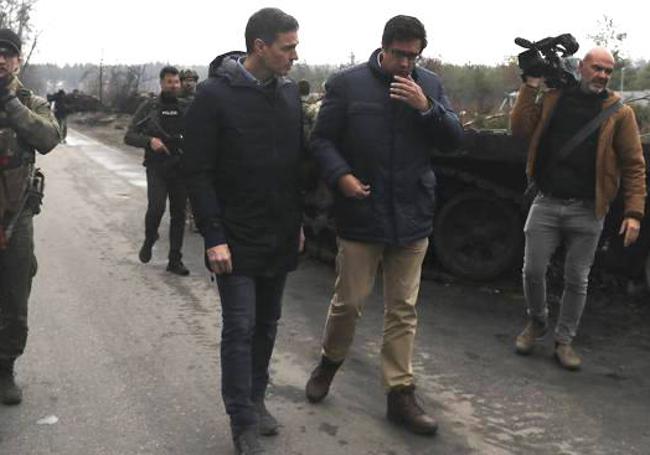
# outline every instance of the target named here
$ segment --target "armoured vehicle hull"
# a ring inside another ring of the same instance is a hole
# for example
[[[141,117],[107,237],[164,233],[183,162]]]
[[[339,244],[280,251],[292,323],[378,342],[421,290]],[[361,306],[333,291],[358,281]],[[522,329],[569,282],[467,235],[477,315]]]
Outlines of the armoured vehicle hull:
[[[522,197],[526,184],[525,170],[526,148],[503,130],[466,130],[463,146],[454,152],[446,153],[436,151],[432,152],[432,162],[438,179],[435,223],[425,267],[440,266],[455,276],[474,281],[490,281],[508,272],[520,268],[523,256],[523,225],[528,209]],[[650,200],[646,204],[646,220],[642,225],[639,240],[629,248],[624,248],[618,231],[622,218],[622,202],[619,197],[613,205],[606,219],[595,261],[595,267],[632,279],[644,278],[650,288]],[[331,196],[323,185],[307,197],[305,228],[308,250],[322,259],[333,259],[336,250],[334,222],[329,212]],[[645,163],[650,164],[650,144],[644,144]]]

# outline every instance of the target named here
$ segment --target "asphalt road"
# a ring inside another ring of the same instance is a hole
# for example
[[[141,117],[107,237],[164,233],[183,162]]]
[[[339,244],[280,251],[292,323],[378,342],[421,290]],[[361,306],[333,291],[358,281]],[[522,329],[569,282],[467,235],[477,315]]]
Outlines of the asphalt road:
[[[47,174],[44,212],[35,219],[36,245],[39,267],[30,304],[30,333],[27,352],[18,364],[18,379],[26,392],[22,406],[0,408],[0,455],[62,454],[232,454],[233,450],[220,393],[219,354],[220,309],[216,290],[202,264],[200,236],[187,232],[184,254],[192,276],[183,278],[165,272],[167,247],[165,219],[152,262],[144,266],[137,261],[145,207],[145,184],[140,151],[106,147],[72,130],[68,145],[62,145],[38,162]],[[382,310],[379,294],[373,296],[360,323],[352,353],[334,383],[330,397],[319,406],[306,403],[303,390],[306,379],[318,359],[319,341],[334,277],[330,266],[306,259],[287,282],[283,318],[272,366],[273,383],[267,405],[283,424],[280,436],[263,440],[272,454],[292,455],[367,454],[647,454],[650,441],[650,314],[647,306],[630,305],[623,296],[600,295],[590,299],[577,345],[586,364],[580,373],[563,372],[553,361],[550,338],[532,358],[513,354],[513,340],[523,323],[523,301],[520,292],[481,287],[424,282],[421,292],[415,366],[421,402],[442,421],[436,438],[415,437],[385,422],[385,397],[378,374]]]

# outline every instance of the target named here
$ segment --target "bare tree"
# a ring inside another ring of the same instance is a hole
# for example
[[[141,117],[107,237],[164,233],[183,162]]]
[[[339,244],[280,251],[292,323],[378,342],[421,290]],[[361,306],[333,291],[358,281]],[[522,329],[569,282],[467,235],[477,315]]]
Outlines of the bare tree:
[[[39,34],[35,32],[32,21],[31,15],[37,0],[0,0],[0,28],[7,28],[11,29],[18,35],[28,51],[23,66],[24,70],[28,66],[30,58],[36,46]]]
[[[608,48],[614,56],[617,63],[621,64],[625,64],[625,60],[623,48],[624,41],[627,37],[627,33],[619,31],[613,19],[606,15],[604,15],[598,22],[598,28],[596,32],[588,35],[588,38],[592,40],[598,46]]]
[[[594,41],[597,46],[601,46],[609,49],[612,53],[615,59],[615,71],[610,82],[610,86],[618,87],[621,92],[625,87],[626,71],[630,66],[630,60],[625,56],[624,47],[624,42],[627,37],[627,33],[619,31],[618,28],[611,17],[604,15],[598,23],[598,30],[594,33],[587,36]]]

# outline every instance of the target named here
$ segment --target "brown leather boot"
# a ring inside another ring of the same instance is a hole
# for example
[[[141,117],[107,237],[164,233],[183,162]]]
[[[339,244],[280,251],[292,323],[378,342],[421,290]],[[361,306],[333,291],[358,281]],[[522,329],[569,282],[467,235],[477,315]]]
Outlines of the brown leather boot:
[[[545,336],[547,332],[547,324],[530,319],[523,331],[516,337],[516,352],[519,354],[526,355],[531,353],[536,342],[541,338]]]
[[[390,390],[387,397],[387,417],[389,421],[403,426],[414,433],[424,435],[433,435],[437,432],[438,425],[437,421],[432,417],[427,415],[417,402],[415,396],[415,385],[396,387]]]
[[[313,403],[317,403],[323,400],[327,396],[332,381],[342,362],[333,362],[323,355],[319,364],[312,373],[306,385],[306,396],[309,401]]]
[[[571,344],[559,343],[556,342],[555,349],[555,357],[559,364],[564,368],[568,370],[574,371],[580,369],[581,365],[581,359],[572,347]]]

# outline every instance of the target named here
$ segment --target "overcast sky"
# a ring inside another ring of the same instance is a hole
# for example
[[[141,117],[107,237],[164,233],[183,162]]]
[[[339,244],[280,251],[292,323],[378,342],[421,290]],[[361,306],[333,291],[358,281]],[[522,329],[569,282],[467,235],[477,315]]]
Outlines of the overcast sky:
[[[581,44],[580,56],[593,45],[586,37],[598,30],[598,22],[605,15],[613,18],[617,29],[628,34],[622,51],[630,58],[650,60],[650,6],[643,1],[619,0],[562,1],[488,0],[391,1],[289,0],[272,2],[252,0],[174,0],[38,0],[34,17],[37,29],[41,31],[38,47],[31,61],[57,63],[98,62],[103,55],[105,64],[124,63],[129,64],[158,61],[182,65],[208,63],[217,55],[227,51],[244,49],[244,30],[247,19],[255,11],[266,6],[277,6],[297,18],[300,24],[298,53],[301,61],[311,63],[340,63],[349,60],[352,51],[358,61],[365,60],[380,43],[382,29],[387,19],[397,14],[416,15],[426,26],[430,44],[424,52],[425,56],[441,58],[444,62],[496,64],[521,51],[512,41],[517,35],[534,40],[570,31]]]

